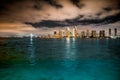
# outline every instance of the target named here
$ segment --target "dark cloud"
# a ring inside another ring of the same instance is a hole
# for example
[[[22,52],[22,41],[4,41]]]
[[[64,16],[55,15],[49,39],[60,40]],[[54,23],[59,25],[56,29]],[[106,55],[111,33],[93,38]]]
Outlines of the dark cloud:
[[[68,23],[75,25],[75,24],[80,25],[78,24],[83,25],[96,24],[105,24],[114,23],[120,21],[120,13],[117,14],[112,16],[105,17],[107,18],[99,19],[100,18],[96,19],[88,19],[80,20],[80,17],[78,17],[74,19],[70,20],[67,20]]]
[[[85,4],[81,4],[80,0],[70,0],[73,4],[74,5],[79,8],[81,8],[85,6]]]
[[[8,6],[7,8],[8,5],[14,5],[17,1],[18,3],[24,1],[25,0],[0,0],[0,12],[8,10]]]
[[[104,8],[102,9],[108,12],[114,10],[110,7],[105,7],[107,8]]]
[[[10,4],[16,2],[16,0],[0,0],[0,5],[3,4]]]
[[[110,16],[103,19],[94,19],[88,20],[90,19],[80,20],[81,16],[78,17],[74,19],[67,19],[63,21],[59,21],[47,20],[43,20],[42,22],[36,23],[27,23],[25,24],[29,24],[33,26],[34,27],[47,27],[51,28],[56,27],[71,26],[80,25],[84,25],[97,24],[105,24],[114,23],[120,21],[120,13],[117,14],[113,16]]]
[[[12,4],[17,2],[21,2],[26,0],[0,0],[0,5],[2,6]]]
[[[40,0],[35,0],[35,4],[33,5],[33,9],[40,10],[42,9],[42,7],[39,1]]]
[[[58,21],[46,20],[41,21],[43,22],[35,23],[31,23],[27,22],[24,24],[29,24],[33,26],[34,27],[50,27],[48,28],[58,27],[69,26],[71,26],[67,24],[66,25],[64,21]]]
[[[10,7],[16,3],[23,2],[23,5],[25,1],[30,1],[36,4],[33,5],[34,10],[35,9],[40,10],[42,8],[41,3],[42,5],[45,4],[46,3],[54,7],[58,9],[64,7],[60,4],[56,2],[58,1],[54,0],[0,0],[0,11],[1,11],[5,10],[4,11],[6,10],[6,6],[10,5],[8,6]],[[22,4],[21,6],[23,6]],[[44,2],[45,2],[45,3],[44,3]]]
[[[117,9],[120,9],[120,0],[115,1],[117,2]]]
[[[0,11],[6,10],[5,5],[6,7],[6,3],[7,4],[11,1],[5,0],[1,0],[0,3]]]
[[[33,5],[33,8],[37,10],[40,10],[41,8],[41,6],[39,5],[35,5],[37,4]]]
[[[104,13],[100,12],[95,15],[100,16]]]
[[[60,4],[56,2],[58,1],[52,0],[43,0],[45,1],[52,6],[58,8],[58,9],[64,7]]]
[[[111,6],[103,8],[104,11],[109,12],[113,10],[119,10],[120,9],[120,5],[115,5],[117,6]]]

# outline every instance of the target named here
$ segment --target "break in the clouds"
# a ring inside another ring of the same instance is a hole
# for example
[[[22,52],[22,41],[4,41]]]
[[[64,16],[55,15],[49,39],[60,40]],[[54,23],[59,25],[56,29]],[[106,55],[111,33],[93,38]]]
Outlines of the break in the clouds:
[[[120,1],[118,0],[0,0],[0,24],[6,24],[6,29],[7,28],[12,30],[16,30],[21,33],[23,33],[24,31],[21,32],[21,28],[23,28],[24,27],[20,27],[22,25],[28,26],[26,30],[28,30],[28,32],[30,32],[29,28],[33,29],[33,31],[38,30],[38,28],[39,28],[44,31],[44,29],[41,29],[45,27],[49,29],[49,28],[64,27],[69,26],[73,26],[77,25],[79,27],[85,26],[90,26],[91,29],[91,25],[98,25],[94,27],[99,27],[99,29],[101,25],[104,26],[106,26],[110,24],[117,24],[116,26],[120,25],[119,20],[120,22]],[[11,24],[19,25],[19,27],[19,29],[14,28],[10,28],[10,26],[8,25],[7,24]],[[115,26],[116,25],[112,26],[115,27]]]

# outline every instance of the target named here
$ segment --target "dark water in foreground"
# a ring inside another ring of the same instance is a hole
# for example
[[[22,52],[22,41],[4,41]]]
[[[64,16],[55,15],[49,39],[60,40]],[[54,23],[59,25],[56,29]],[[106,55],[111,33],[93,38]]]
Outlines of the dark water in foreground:
[[[33,39],[33,41],[28,38],[12,38],[10,39],[0,39],[0,80],[120,80],[120,39],[68,39],[70,38],[64,39]]]

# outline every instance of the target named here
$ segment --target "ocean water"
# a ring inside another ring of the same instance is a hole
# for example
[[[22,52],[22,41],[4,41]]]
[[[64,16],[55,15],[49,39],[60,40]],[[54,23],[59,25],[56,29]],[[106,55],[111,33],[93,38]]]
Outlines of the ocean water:
[[[45,39],[35,38],[31,40],[28,38],[10,38],[6,39],[0,39],[0,80],[120,80],[120,39],[79,39],[73,38],[53,39]]]

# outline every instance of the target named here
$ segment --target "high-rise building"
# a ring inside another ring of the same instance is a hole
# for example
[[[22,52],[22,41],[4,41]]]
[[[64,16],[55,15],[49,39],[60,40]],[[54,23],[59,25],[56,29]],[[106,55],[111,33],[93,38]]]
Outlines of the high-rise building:
[[[65,37],[66,35],[64,30],[62,30],[62,36]]]
[[[76,25],[74,28],[74,34],[76,38],[78,35],[78,31]]]
[[[62,31],[63,30],[59,30],[58,37],[61,38],[63,36]]]
[[[66,37],[70,37],[70,28],[68,26],[66,29]]]
[[[114,36],[117,36],[117,28],[115,28],[114,31]]]
[[[103,37],[105,38],[106,37],[105,30],[103,30]]]
[[[53,38],[54,36],[54,38],[58,38],[59,34],[59,32],[55,31],[54,32]]]
[[[85,38],[85,31],[82,31],[81,34],[81,38]]]
[[[100,38],[104,38],[105,36],[105,30],[100,30],[99,35]]]
[[[57,31],[54,31],[54,35],[57,35]]]
[[[89,30],[87,28],[86,34],[86,38],[89,38],[90,37]]]
[[[97,32],[94,30],[92,30],[91,35],[92,38],[96,38],[97,36]]]
[[[75,37],[75,29],[73,27],[72,36]]]
[[[109,37],[112,36],[111,28],[109,28]]]

